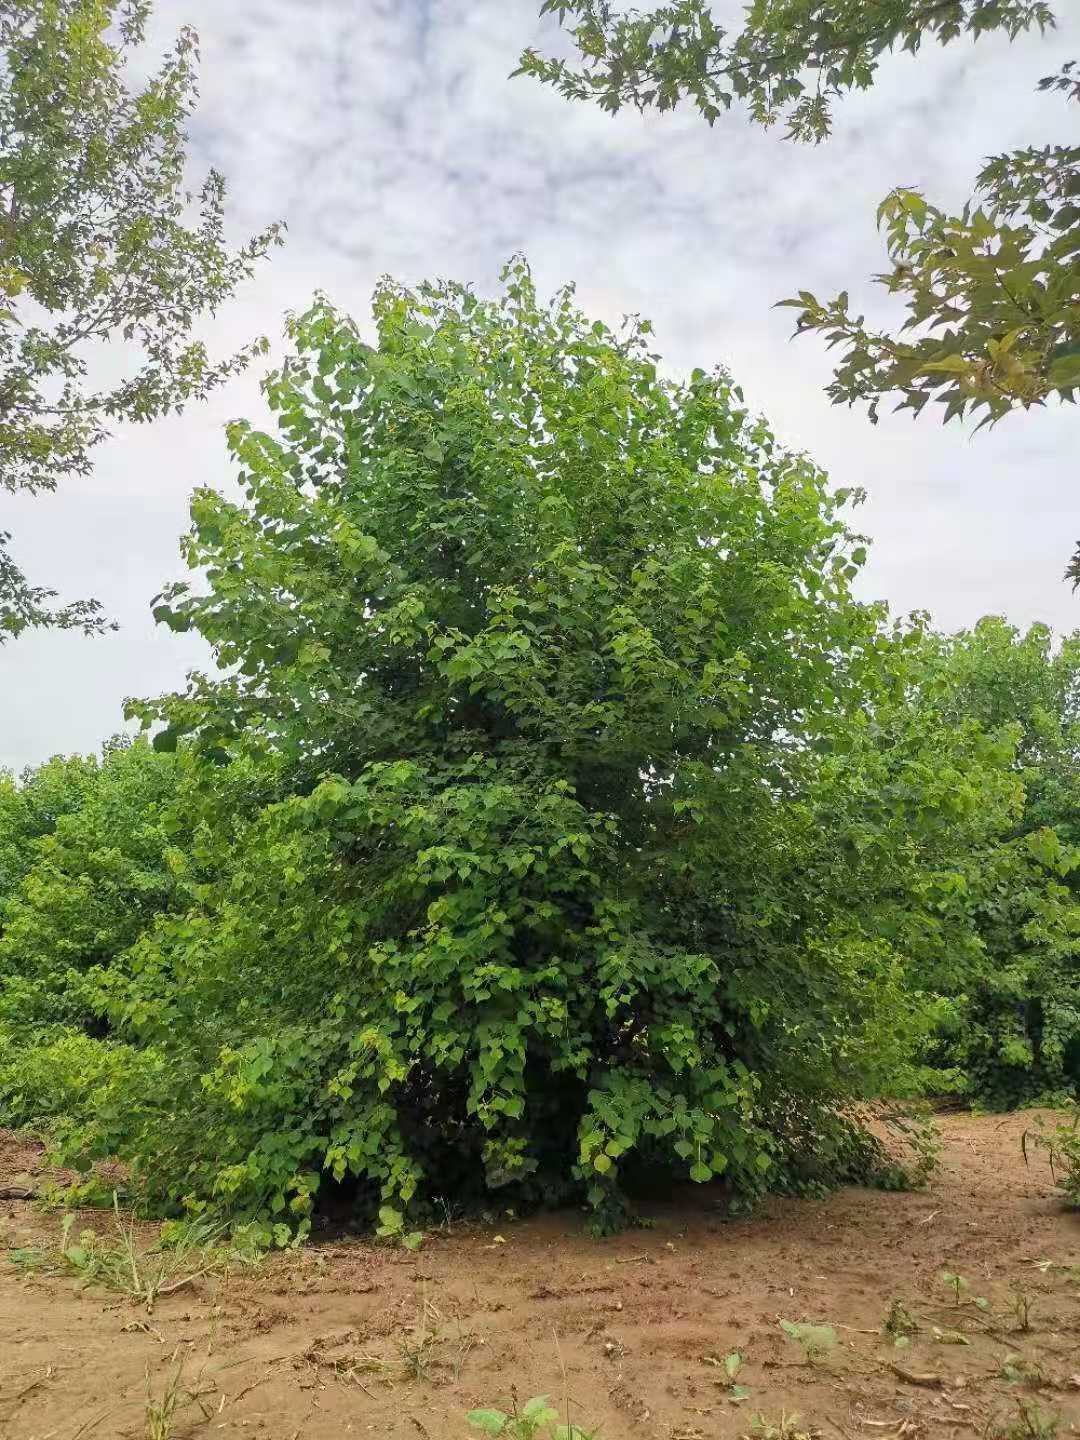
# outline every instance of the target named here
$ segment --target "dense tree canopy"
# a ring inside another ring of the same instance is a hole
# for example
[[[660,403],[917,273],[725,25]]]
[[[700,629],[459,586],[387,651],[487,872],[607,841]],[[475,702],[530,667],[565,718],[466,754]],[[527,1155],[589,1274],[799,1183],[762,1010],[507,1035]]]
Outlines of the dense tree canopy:
[[[24,773],[18,780],[10,772],[0,771],[0,907],[12,895],[33,863],[38,840],[53,834],[61,818],[79,809],[96,778],[98,767],[93,759],[75,756],[68,758],[58,757]]]
[[[1080,1080],[1080,677],[1080,635],[1069,636],[1055,652],[1047,628],[1035,625],[1025,634],[992,617],[953,637],[928,637],[924,667],[911,701],[923,723],[936,716],[942,724],[973,723],[988,734],[1013,736],[1012,774],[1019,787],[1010,825],[980,837],[936,876],[935,924],[909,945],[911,979],[949,1001],[934,1054],[938,1062],[956,1067],[963,1089],[983,1102],[1001,1106],[1074,1090]]]
[[[213,360],[194,331],[199,317],[214,313],[281,235],[273,225],[233,253],[224,244],[224,180],[211,171],[195,201],[185,188],[186,122],[196,100],[197,37],[185,28],[161,68],[139,94],[126,89],[125,60],[143,38],[151,0],[19,0],[0,9],[0,485],[11,492],[53,490],[62,478],[87,475],[94,451],[116,421],[149,421],[204,396],[262,351],[261,341],[224,360]],[[106,622],[93,600],[50,609],[54,591],[29,583],[7,550],[9,535],[0,532],[0,643],[35,625],[100,629]],[[96,345],[121,338],[132,364],[119,382],[95,385],[89,364]]]
[[[4,990],[2,1017],[23,1024],[93,1020],[82,982],[95,966],[106,964],[139,936],[151,918],[171,904],[179,879],[170,866],[166,809],[177,793],[179,768],[175,757],[158,755],[146,744],[113,743],[100,762],[54,761],[35,772],[13,796],[10,820],[0,822],[0,837],[21,854],[23,872],[12,886],[0,912],[0,982]],[[57,789],[63,787],[60,813],[51,815],[49,829],[34,825],[48,791]],[[28,845],[24,837],[36,827],[40,832]]]

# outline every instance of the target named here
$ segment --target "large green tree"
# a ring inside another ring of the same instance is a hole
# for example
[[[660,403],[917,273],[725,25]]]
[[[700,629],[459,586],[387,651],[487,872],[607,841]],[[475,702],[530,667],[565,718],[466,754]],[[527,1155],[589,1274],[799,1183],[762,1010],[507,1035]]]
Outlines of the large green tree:
[[[739,1194],[869,1172],[873,1149],[851,1119],[851,1106],[905,1082],[920,1016],[904,997],[902,960],[876,922],[872,899],[918,856],[911,836],[1001,814],[994,787],[941,764],[939,743],[894,760],[893,788],[851,784],[869,705],[897,684],[908,645],[849,589],[865,554],[819,470],[781,448],[722,372],[661,379],[644,324],[617,334],[579,314],[568,290],[542,304],[519,261],[493,303],[453,284],[377,291],[375,346],[323,301],[291,325],[297,354],[265,384],[279,433],[231,428],[245,500],[198,492],[186,558],[206,584],[172,586],[156,610],[163,623],[202,634],[224,673],[192,679],[187,692],[137,706],[164,752],[180,743],[209,768],[275,763],[280,797],[218,843],[219,875],[184,913],[164,917],[101,975],[100,1002],[117,1038],[157,1055],[165,1081],[128,1093],[95,1132],[98,1151],[119,1150],[157,1196],[306,1215],[327,1172],[358,1187],[358,1204],[391,1230],[441,1192],[465,1198],[500,1189],[512,1204],[586,1197],[606,1222],[619,1216],[625,1184],[648,1168],[701,1181],[722,1174]]]
[[[205,396],[265,348],[261,340],[224,359],[212,359],[196,332],[198,320],[214,313],[282,235],[274,224],[234,252],[225,245],[224,180],[212,171],[194,198],[185,186],[186,124],[196,100],[197,36],[185,28],[158,72],[139,93],[125,86],[125,62],[143,39],[151,0],[15,0],[0,7],[0,485],[9,492],[39,492],[90,473],[94,450],[117,421],[147,422]],[[108,623],[94,600],[53,608],[54,591],[29,582],[8,551],[9,534],[0,532],[0,644],[30,626],[78,627],[92,633]],[[104,342],[121,342],[126,363],[123,378],[95,381],[94,352]]]
[[[1061,144],[1027,148],[990,158],[980,172],[971,202],[955,215],[934,206],[919,191],[897,187],[882,201],[878,220],[887,226],[889,270],[876,279],[906,302],[908,314],[898,333],[868,329],[845,293],[822,303],[809,290],[784,303],[798,308],[798,330],[821,332],[844,356],[827,391],[835,402],[866,402],[873,420],[883,398],[919,413],[932,400],[944,419],[979,412],[985,422],[1056,397],[1071,401],[1080,382],[1080,146]],[[666,109],[690,100],[711,125],[736,103],[761,125],[783,124],[795,140],[818,142],[830,133],[834,105],[848,91],[870,87],[885,54],[1000,31],[1013,38],[1027,30],[1053,26],[1054,14],[1045,0],[776,0],[755,0],[745,8],[742,27],[731,33],[716,17],[710,0],[678,0],[643,12],[597,0],[545,0],[541,11],[556,14],[575,42],[577,61],[525,52],[520,69],[575,99],[588,99],[613,112],[625,104]],[[1070,65],[1039,82],[1041,90],[1080,100],[1080,73]]]

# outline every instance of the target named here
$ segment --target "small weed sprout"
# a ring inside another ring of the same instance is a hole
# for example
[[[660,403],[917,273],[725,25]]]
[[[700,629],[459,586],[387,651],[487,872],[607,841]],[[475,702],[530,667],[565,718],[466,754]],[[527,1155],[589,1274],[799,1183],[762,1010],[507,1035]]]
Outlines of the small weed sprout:
[[[443,1341],[439,1325],[442,1316],[429,1299],[425,1285],[421,1298],[416,1323],[408,1329],[398,1342],[402,1367],[408,1377],[417,1380],[428,1380],[436,1347]]]
[[[813,1365],[825,1360],[837,1342],[836,1331],[831,1326],[792,1322],[785,1320],[780,1320],[780,1327],[788,1337],[802,1348],[807,1364]]]
[[[724,1378],[715,1382],[726,1389],[729,1398],[736,1403],[749,1398],[750,1390],[746,1386],[737,1382],[737,1378],[744,1365],[744,1358],[740,1352],[734,1351],[721,1358],[714,1354],[706,1354],[703,1358],[706,1362],[723,1370]]]
[[[388,1205],[379,1208],[379,1224],[376,1230],[377,1236],[391,1243],[399,1244],[409,1251],[420,1250],[424,1240],[423,1231],[405,1231],[404,1218],[401,1212]]]
[[[940,1276],[942,1283],[953,1291],[954,1306],[958,1307],[964,1304],[971,1304],[980,1310],[985,1312],[989,1310],[989,1303],[985,1296],[975,1296],[967,1298],[971,1283],[961,1274],[943,1271]]]
[[[1061,1415],[1041,1410],[1037,1405],[1027,1401],[1018,1401],[1016,1418],[1010,1424],[997,1426],[993,1432],[994,1440],[1055,1440],[1060,1425]]]
[[[911,1337],[918,1333],[920,1328],[917,1322],[905,1306],[898,1298],[893,1298],[883,1326],[884,1331],[893,1338],[894,1347],[902,1348],[910,1344]]]
[[[168,1440],[173,1432],[173,1423],[176,1412],[180,1407],[182,1395],[181,1388],[183,1372],[182,1360],[171,1370],[160,1400],[152,1393],[150,1373],[147,1368],[147,1393],[145,1434],[146,1440]]]
[[[209,1422],[214,1414],[203,1402],[202,1396],[215,1390],[213,1382],[203,1383],[205,1360],[190,1385],[185,1383],[185,1357],[178,1348],[173,1352],[170,1370],[160,1399],[154,1396],[149,1366],[146,1371],[147,1399],[145,1417],[145,1440],[170,1440],[177,1412],[190,1405],[198,1405],[204,1420]]]
[[[1055,1183],[1062,1191],[1067,1204],[1074,1207],[1080,1207],[1080,1104],[1074,1103],[1070,1106],[1073,1118],[1060,1122],[1048,1135],[1042,1127],[1036,1132],[1025,1131],[1020,1139],[1025,1163],[1028,1163],[1027,1142],[1029,1134],[1033,1134],[1035,1145],[1047,1153],[1051,1174]]]
[[[1001,1365],[1000,1372],[1001,1377],[1011,1384],[1020,1384],[1037,1389],[1049,1384],[1050,1380],[1044,1368],[1037,1362],[1030,1361],[1018,1354],[1011,1353],[1006,1356]]]
[[[1017,1287],[1011,1292],[1010,1301],[1010,1308],[1014,1323],[1014,1329],[1021,1333],[1027,1333],[1031,1331],[1031,1313],[1032,1303],[1030,1297],[1021,1289]]]
[[[437,1227],[440,1232],[448,1236],[453,1234],[454,1223],[461,1215],[461,1207],[446,1197],[439,1196],[435,1198],[435,1203],[442,1212],[443,1218]]]
[[[740,1440],[817,1440],[819,1432],[804,1423],[798,1413],[782,1411],[778,1421],[773,1421],[762,1414],[756,1414],[752,1419],[749,1433]]]
[[[76,1217],[69,1213],[62,1218],[60,1246],[54,1253],[40,1247],[9,1252],[11,1260],[23,1270],[76,1277],[84,1287],[96,1284],[128,1294],[152,1313],[156,1299],[182,1289],[208,1273],[223,1274],[232,1263],[255,1264],[262,1256],[248,1244],[238,1248],[223,1243],[226,1227],[201,1220],[166,1223],[154,1244],[140,1246],[133,1221],[125,1221],[114,1196],[115,1239],[108,1239],[87,1228],[73,1242],[71,1235]]]
[[[969,1282],[960,1274],[943,1271],[940,1278],[942,1283],[953,1290],[955,1306],[959,1306],[962,1302],[961,1298],[970,1288]]]
[[[492,1437],[503,1437],[507,1440],[535,1440],[538,1435],[545,1434],[552,1440],[597,1440],[597,1432],[584,1429],[569,1422],[560,1424],[558,1411],[550,1405],[548,1396],[542,1395],[531,1398],[519,1407],[515,1398],[512,1402],[514,1408],[508,1412],[494,1407],[468,1411],[467,1418],[470,1424]]]

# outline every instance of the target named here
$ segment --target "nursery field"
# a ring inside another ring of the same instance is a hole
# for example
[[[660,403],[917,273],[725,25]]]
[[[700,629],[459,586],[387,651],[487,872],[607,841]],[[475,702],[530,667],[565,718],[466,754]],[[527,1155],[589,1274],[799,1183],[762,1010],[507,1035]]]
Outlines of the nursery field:
[[[1033,1440],[1080,1433],[1080,1214],[1063,1208],[1043,1153],[1022,1154],[1021,1135],[1036,1119],[1030,1112],[1008,1116],[943,1115],[941,1164],[928,1190],[904,1194],[849,1188],[822,1200],[768,1200],[750,1220],[726,1221],[711,1187],[691,1187],[650,1208],[653,1227],[593,1241],[573,1210],[521,1221],[502,1215],[488,1225],[451,1221],[414,1252],[341,1233],[252,1264],[234,1264],[188,1280],[182,1264],[149,1305],[118,1282],[86,1284],[46,1263],[60,1243],[61,1217],[32,1198],[3,1200],[0,1269],[0,1433],[8,1440],[234,1435],[279,1440],[337,1440],[340,1436],[466,1437],[471,1408],[511,1407],[541,1393],[589,1434],[683,1440],[739,1436],[926,1437],[971,1434]],[[8,1196],[41,1190],[47,1178],[38,1150],[8,1134],[0,1144],[0,1187]],[[68,1244],[87,1226],[113,1237],[115,1217],[88,1210],[76,1217]],[[156,1234],[149,1225],[136,1238],[136,1252]]]

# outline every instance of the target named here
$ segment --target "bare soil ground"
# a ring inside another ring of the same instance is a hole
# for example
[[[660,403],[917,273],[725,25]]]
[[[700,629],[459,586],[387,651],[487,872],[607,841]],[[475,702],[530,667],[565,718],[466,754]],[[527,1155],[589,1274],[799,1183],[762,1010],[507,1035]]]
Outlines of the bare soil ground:
[[[545,1393],[606,1440],[717,1440],[746,1434],[759,1413],[775,1424],[797,1411],[800,1431],[851,1440],[1010,1434],[1010,1440],[1044,1440],[1032,1427],[1057,1418],[1056,1435],[1080,1434],[1080,1213],[1064,1210],[1041,1152],[1025,1165],[1019,1137],[1034,1122],[1031,1113],[1007,1117],[943,1116],[944,1155],[931,1189],[906,1195],[850,1189],[822,1201],[775,1200],[750,1221],[724,1221],[710,1192],[695,1189],[654,1210],[655,1226],[599,1243],[588,1238],[576,1213],[466,1227],[429,1237],[417,1254],[356,1241],[317,1245],[192,1285],[158,1300],[152,1314],[122,1295],[16,1269],[4,1248],[57,1243],[60,1218],[30,1201],[0,1201],[0,1435],[7,1440],[84,1440],[148,1436],[148,1394],[159,1401],[182,1365],[171,1436],[251,1436],[266,1440],[336,1440],[349,1435],[467,1440],[466,1410]],[[33,1186],[42,1158],[34,1148],[0,1132],[0,1187]],[[838,1342],[812,1364],[780,1328],[780,1320],[832,1325]],[[900,1350],[881,1326],[895,1297],[921,1328]],[[733,1401],[721,1362],[733,1350],[743,1353],[746,1399]],[[955,1301],[940,1277],[944,1270],[964,1276],[990,1309]],[[1030,1304],[1030,1330],[1017,1329],[1016,1292]],[[86,1211],[76,1223],[107,1230],[112,1218]]]

